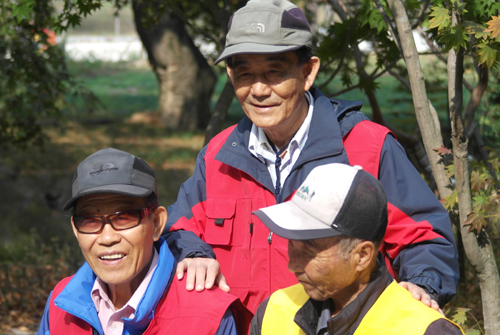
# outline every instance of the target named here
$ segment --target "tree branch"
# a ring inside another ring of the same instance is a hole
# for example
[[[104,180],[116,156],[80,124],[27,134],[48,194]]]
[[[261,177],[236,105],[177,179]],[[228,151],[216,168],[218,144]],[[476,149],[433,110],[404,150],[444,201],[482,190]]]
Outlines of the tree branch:
[[[396,44],[399,50],[401,56],[403,56],[403,51],[401,46],[401,42],[399,38],[399,36],[396,32],[394,27],[388,15],[379,0],[374,0],[375,4],[381,15],[389,30],[389,31],[393,37]]]
[[[479,78],[478,83],[471,93],[470,99],[465,109],[464,116],[464,125],[467,133],[467,137],[470,138],[473,132],[475,127],[471,127],[473,122],[475,113],[482,97],[486,90],[488,85],[489,71],[487,67],[475,67]]]

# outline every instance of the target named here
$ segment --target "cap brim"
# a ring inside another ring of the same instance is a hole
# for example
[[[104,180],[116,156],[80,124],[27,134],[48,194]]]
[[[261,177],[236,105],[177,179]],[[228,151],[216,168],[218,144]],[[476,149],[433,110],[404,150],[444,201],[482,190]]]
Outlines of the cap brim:
[[[311,216],[295,205],[291,200],[284,203],[272,206],[253,212],[272,232],[285,239],[298,240],[307,240],[332,237],[342,235],[342,233]]]
[[[225,47],[221,54],[216,60],[214,64],[217,64],[223,60],[232,56],[243,54],[269,54],[280,53],[295,50],[300,48],[304,45],[272,45],[253,43],[241,43]]]
[[[90,188],[80,193],[73,197],[64,204],[63,210],[67,210],[71,208],[76,200],[82,197],[93,194],[104,193],[108,193],[117,194],[134,197],[141,197],[141,198],[149,196],[153,191],[149,189],[137,186],[131,185],[119,184],[114,185],[107,185]]]

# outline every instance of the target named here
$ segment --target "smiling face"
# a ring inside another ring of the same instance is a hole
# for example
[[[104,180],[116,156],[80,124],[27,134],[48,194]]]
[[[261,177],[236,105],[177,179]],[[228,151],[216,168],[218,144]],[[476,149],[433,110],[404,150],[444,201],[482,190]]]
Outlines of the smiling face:
[[[107,223],[101,233],[93,234],[85,234],[79,233],[73,224],[73,230],[86,260],[96,275],[107,284],[112,296],[121,295],[119,293],[132,294],[146,275],[153,256],[153,243],[159,239],[166,220],[166,211],[164,207],[158,207],[153,214],[144,217],[139,225],[127,230],[116,231]],[[78,199],[75,216],[106,215],[121,211],[139,209],[147,207],[143,198],[137,198],[114,194],[93,194]]]
[[[370,278],[370,270],[369,266],[373,258],[373,254],[376,250],[371,242],[366,241],[362,242],[351,251],[346,259],[341,257],[339,252],[340,244],[340,237],[302,241],[289,240],[288,249],[289,262],[288,269],[295,274],[298,280],[303,286],[307,294],[314,300],[324,301],[330,298],[335,302],[335,307],[337,311],[342,309],[364,289]]]
[[[299,65],[297,55],[292,51],[283,53],[267,55],[263,54],[245,54],[234,56],[232,60],[232,68],[227,67],[228,74],[234,86],[235,93],[245,113],[255,125],[263,129],[276,146],[283,147],[287,143],[299,128],[307,115],[308,109],[308,104],[304,94],[312,86],[319,67],[319,59],[313,56],[307,64]]]

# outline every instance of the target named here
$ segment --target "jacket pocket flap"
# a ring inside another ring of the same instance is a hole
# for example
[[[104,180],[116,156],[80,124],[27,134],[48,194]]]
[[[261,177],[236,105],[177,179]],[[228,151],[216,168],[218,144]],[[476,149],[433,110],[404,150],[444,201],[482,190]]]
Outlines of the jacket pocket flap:
[[[211,219],[228,219],[234,217],[236,204],[236,199],[208,199],[207,202],[206,216]]]
[[[236,199],[211,199],[207,201],[206,217],[207,216],[205,232],[205,240],[208,244],[215,245],[230,245],[236,205]]]

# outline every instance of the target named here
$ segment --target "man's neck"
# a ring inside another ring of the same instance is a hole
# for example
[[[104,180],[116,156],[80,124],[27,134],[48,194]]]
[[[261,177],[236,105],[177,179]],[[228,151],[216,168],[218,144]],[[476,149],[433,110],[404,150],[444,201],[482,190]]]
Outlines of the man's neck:
[[[118,310],[125,306],[133,295],[146,276],[151,266],[153,259],[154,253],[149,262],[130,282],[117,285],[113,285],[107,284],[108,294],[109,297],[114,306],[115,310]]]

